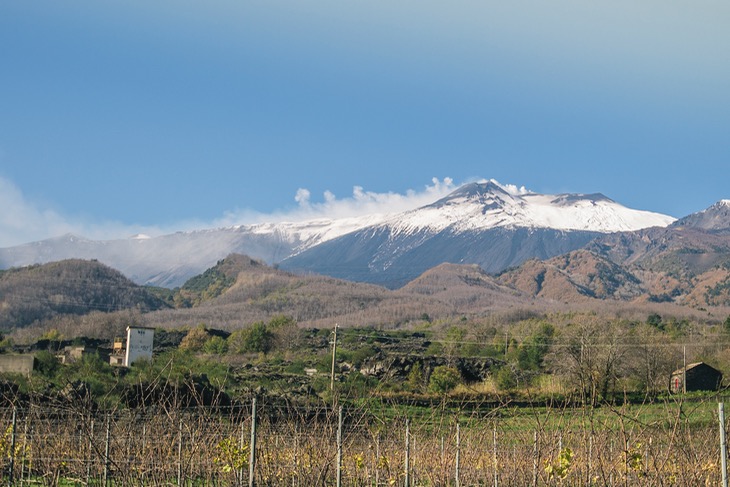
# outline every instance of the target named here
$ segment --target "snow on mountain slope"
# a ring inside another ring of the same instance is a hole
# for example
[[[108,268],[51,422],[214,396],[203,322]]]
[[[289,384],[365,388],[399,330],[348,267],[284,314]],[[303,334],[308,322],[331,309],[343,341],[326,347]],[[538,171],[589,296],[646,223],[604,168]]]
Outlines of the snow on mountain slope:
[[[321,220],[302,222],[268,223],[174,233],[153,238],[137,235],[124,239],[96,241],[73,235],[68,235],[8,248],[0,249],[0,268],[20,267],[72,258],[95,259],[123,273],[136,283],[168,287],[180,286],[188,279],[213,266],[216,262],[232,253],[241,253],[270,264],[275,264],[288,257],[325,241],[382,221],[383,215],[369,215],[364,217],[333,220]]]
[[[376,225],[384,221],[388,215],[382,214],[374,214],[361,216],[337,219],[321,219],[298,222],[288,222],[266,223],[251,225],[244,225],[235,227],[242,231],[247,231],[256,235],[277,235],[293,244],[293,252],[295,253],[323,242],[372,225]]]
[[[369,282],[395,288],[403,285],[426,270],[442,263],[476,264],[488,272],[499,272],[531,258],[546,259],[580,248],[599,235],[622,230],[631,230],[655,226],[665,227],[675,220],[669,216],[629,209],[602,195],[565,194],[561,195],[541,195],[492,181],[464,185],[436,203],[390,217],[382,223],[360,229],[305,249],[283,260],[280,266],[295,271],[319,273],[350,280]]]
[[[532,193],[525,190],[501,185],[493,179],[485,183],[474,183],[461,187],[448,196],[431,205],[404,213],[388,221],[395,229],[395,233],[419,231],[427,229],[435,233],[451,227],[455,232],[481,230],[499,227],[550,228],[556,230],[587,231],[605,233],[636,230],[656,226],[664,227],[676,220],[672,217],[651,212],[627,208],[600,194],[568,194],[552,195]]]

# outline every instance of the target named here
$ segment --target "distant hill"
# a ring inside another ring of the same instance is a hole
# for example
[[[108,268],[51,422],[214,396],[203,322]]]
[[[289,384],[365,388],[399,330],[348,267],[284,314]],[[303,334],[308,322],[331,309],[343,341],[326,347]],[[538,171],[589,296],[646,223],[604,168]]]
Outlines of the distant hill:
[[[672,304],[687,310],[730,307],[730,220],[726,201],[665,226],[597,235],[592,231],[580,248],[562,252],[548,243],[565,241],[568,249],[578,244],[575,231],[568,237],[564,230],[499,227],[482,231],[481,236],[456,242],[456,233],[405,232],[406,228],[381,229],[368,235],[357,231],[319,244],[314,251],[301,253],[301,258],[316,258],[320,270],[335,262],[332,273],[348,270],[347,261],[355,266],[344,274],[384,272],[385,281],[402,283],[398,290],[309,272],[288,271],[244,255],[230,254],[174,290],[141,288],[111,268],[94,261],[72,260],[0,271],[0,328],[22,327],[58,316],[78,315],[96,311],[137,310],[147,312],[142,319],[147,326],[175,327],[202,324],[231,330],[279,315],[288,315],[305,326],[330,327],[334,325],[398,327],[410,323],[484,315],[495,311],[577,309],[602,307],[610,310],[617,302],[636,307]],[[511,195],[492,186],[475,186],[420,211],[451,215],[450,210],[467,202],[486,212],[502,211]],[[569,205],[614,204],[604,197],[573,195],[546,201],[540,209]],[[486,271],[490,260],[500,259],[497,269],[515,260],[522,263],[493,276]],[[506,234],[487,245],[483,239],[497,231]],[[478,264],[443,263],[449,260],[464,262],[479,260]],[[439,219],[423,217],[428,226]],[[538,252],[543,260],[527,256]],[[365,255],[377,257],[370,262]],[[447,220],[440,223],[450,228]]]
[[[664,228],[656,227],[627,232],[620,232],[599,236],[583,248],[544,261],[532,260],[499,275],[500,282],[532,295],[567,302],[579,302],[583,300],[614,300],[640,302],[669,303],[699,308],[710,306],[730,306],[730,203],[722,201],[705,210],[681,219]]]
[[[233,329],[255,321],[266,321],[277,315],[291,316],[303,325],[317,327],[332,327],[336,323],[342,326],[380,326],[391,328],[414,322],[459,316],[465,313],[478,313],[487,310],[506,310],[531,302],[534,298],[506,286],[474,265],[444,264],[428,271],[401,289],[391,290],[375,285],[348,281],[324,276],[295,274],[272,267],[239,255],[231,255],[215,267],[226,267],[230,273],[237,273],[236,281],[218,297],[203,301],[194,307],[160,311],[144,316],[148,326],[177,326],[181,324],[214,323],[217,327]]]
[[[131,309],[147,312],[168,307],[164,302],[150,293],[144,288],[135,284],[117,271],[96,261],[72,259],[58,262],[0,271],[0,329],[7,329],[24,327],[38,321],[45,320],[61,315],[83,315],[94,311],[109,312]]]
[[[721,200],[708,208],[680,219],[671,224],[671,228],[677,228],[688,227],[703,230],[712,233],[717,233],[726,235],[730,235],[730,200]]]
[[[640,280],[622,267],[600,256],[584,250],[578,250],[545,261],[531,260],[518,267],[500,275],[499,280],[504,284],[520,290],[530,295],[566,302],[579,302],[588,299],[610,299],[629,300],[634,299],[644,293]]]
[[[509,287],[484,271],[477,265],[442,264],[427,271],[400,289],[398,294],[427,296],[442,303],[459,312],[504,308],[511,306],[518,306],[530,301],[533,296],[513,287]]]

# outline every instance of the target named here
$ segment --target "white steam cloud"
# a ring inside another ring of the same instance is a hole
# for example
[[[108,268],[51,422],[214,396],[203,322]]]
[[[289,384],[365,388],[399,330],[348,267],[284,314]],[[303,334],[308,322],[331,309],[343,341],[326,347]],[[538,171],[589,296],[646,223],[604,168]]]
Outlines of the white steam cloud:
[[[500,187],[508,193],[510,194],[519,196],[531,193],[531,191],[527,189],[523,186],[518,187],[518,186],[511,184],[500,184],[497,180],[491,179],[488,181]],[[483,182],[487,182],[485,179]]]
[[[267,214],[256,213],[248,210],[242,210],[228,213],[221,219],[215,221],[213,226],[217,227],[269,222],[296,222],[320,219],[333,219],[348,218],[372,214],[393,214],[417,208],[431,203],[445,196],[457,187],[451,178],[446,177],[442,180],[435,178],[420,191],[408,190],[404,193],[391,192],[381,193],[366,190],[360,186],[354,186],[351,195],[339,198],[332,192],[328,190],[323,193],[321,201],[313,201],[311,193],[308,189],[302,188],[297,190],[294,199],[298,206],[291,210]]]
[[[28,200],[17,186],[10,181],[0,177],[0,248],[13,246],[60,236],[69,233],[96,240],[108,240],[140,234],[154,236],[181,231],[270,222],[294,222],[319,219],[334,219],[355,217],[370,214],[391,214],[405,211],[429,204],[445,196],[457,187],[451,178],[434,179],[421,190],[409,190],[404,193],[391,192],[381,193],[369,191],[360,186],[354,186],[351,195],[339,198],[331,191],[324,191],[321,201],[313,201],[312,194],[308,189],[300,188],[293,197],[297,206],[292,209],[271,213],[263,213],[252,210],[239,210],[228,212],[222,217],[211,222],[199,221],[184,221],[153,227],[127,224],[118,222],[89,222],[79,218],[69,217]]]
[[[9,247],[68,234],[73,234],[93,239],[104,240],[114,238],[119,238],[137,234],[159,235],[165,232],[162,228],[130,225],[117,222],[104,222],[100,223],[86,222],[79,218],[71,218],[63,215],[55,210],[48,208],[28,200],[17,186],[9,180],[0,177],[0,248]]]
[[[67,224],[61,216],[52,210],[38,208],[27,201],[20,190],[10,181],[0,178],[0,248],[38,239],[38,237],[46,238],[50,235],[67,233],[71,231],[71,226]]]

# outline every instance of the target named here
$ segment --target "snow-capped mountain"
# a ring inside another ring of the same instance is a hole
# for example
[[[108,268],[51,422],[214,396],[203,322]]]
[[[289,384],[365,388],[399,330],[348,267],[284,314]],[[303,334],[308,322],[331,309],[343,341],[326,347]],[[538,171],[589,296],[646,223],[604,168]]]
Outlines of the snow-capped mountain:
[[[141,235],[111,241],[93,241],[70,235],[0,250],[0,269],[72,258],[95,259],[121,271],[137,283],[174,287],[211,266],[231,253],[239,253],[293,270],[301,270],[397,287],[430,268],[445,262],[478,264],[490,272],[497,272],[533,257],[548,258],[583,246],[599,234],[669,225],[675,218],[660,214],[629,209],[600,194],[589,195],[577,194],[546,195],[502,185],[493,180],[463,186],[444,198],[424,207],[398,214],[381,214],[342,219],[322,219],[304,222],[267,223],[179,233],[152,238]]]
[[[545,259],[580,248],[601,234],[670,225],[675,219],[665,215],[627,208],[600,194],[589,195],[577,194],[546,195],[502,185],[493,181],[468,184],[433,204],[388,218],[384,222],[357,230],[304,250],[284,260],[280,265],[286,269],[319,273],[347,279],[376,283],[390,287],[399,287],[428,269],[442,263],[477,264],[488,272],[498,272],[521,263],[530,258]]]
[[[721,200],[704,210],[680,219],[673,223],[672,226],[677,227],[692,227],[712,232],[730,234],[730,200]]]
[[[428,206],[410,211],[391,219],[387,223],[399,231],[408,232],[427,228],[436,232],[451,228],[457,231],[483,230],[500,227],[548,228],[558,230],[609,233],[619,231],[631,231],[654,226],[666,226],[674,222],[674,218],[656,213],[631,209],[621,205],[601,194],[569,194],[551,195],[534,193],[502,185],[492,180],[485,183],[474,183],[463,186],[444,198]]]

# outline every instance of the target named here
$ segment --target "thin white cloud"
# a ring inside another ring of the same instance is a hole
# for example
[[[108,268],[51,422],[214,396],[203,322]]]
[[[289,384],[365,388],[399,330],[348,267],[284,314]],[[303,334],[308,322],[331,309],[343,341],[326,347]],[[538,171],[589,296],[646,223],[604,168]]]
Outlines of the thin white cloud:
[[[445,196],[456,188],[452,179],[447,177],[442,180],[435,178],[421,190],[408,190],[403,193],[393,192],[379,193],[354,185],[351,195],[340,198],[330,191],[325,191],[321,201],[313,201],[311,193],[308,189],[300,188],[293,197],[298,206],[291,209],[272,213],[263,213],[248,209],[227,212],[222,218],[211,221],[192,220],[161,224],[157,226],[143,226],[110,221],[90,222],[80,218],[67,216],[28,200],[14,183],[0,176],[0,248],[13,246],[59,236],[70,233],[95,240],[108,240],[140,234],[156,236],[177,231],[185,231],[268,222],[301,221],[327,218],[332,219],[353,217],[371,214],[391,214],[405,211],[429,204]]]
[[[125,224],[117,222],[88,222],[80,218],[68,217],[53,209],[44,207],[37,203],[30,201],[16,185],[10,180],[0,177],[0,248],[9,247],[60,236],[68,233],[93,239],[104,240],[129,236],[142,233],[152,235],[159,235],[166,232],[162,228]]]
[[[435,178],[421,190],[408,190],[404,193],[391,192],[381,193],[366,190],[361,186],[354,186],[351,195],[339,198],[331,191],[325,191],[322,196],[322,201],[313,201],[311,191],[301,187],[296,193],[294,199],[298,206],[290,210],[268,214],[257,213],[249,210],[243,210],[227,213],[223,218],[213,222],[213,226],[229,226],[269,222],[295,222],[327,218],[331,219],[348,218],[371,214],[393,214],[409,210],[432,203],[445,196],[457,187],[451,178],[446,177],[442,180]]]
[[[51,235],[69,233],[72,229],[59,214],[49,209],[40,208],[30,203],[16,186],[10,181],[0,177],[0,247],[5,247],[42,238],[46,238]]]

